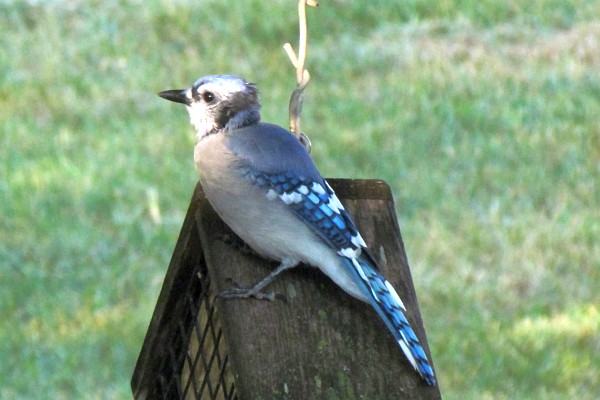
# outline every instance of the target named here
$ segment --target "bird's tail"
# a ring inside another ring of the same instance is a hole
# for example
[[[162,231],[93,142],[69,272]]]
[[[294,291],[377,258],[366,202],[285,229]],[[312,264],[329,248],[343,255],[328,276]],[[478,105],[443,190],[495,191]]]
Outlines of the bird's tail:
[[[436,378],[426,355],[405,315],[406,308],[393,287],[373,266],[364,253],[356,258],[343,257],[344,263],[351,273],[365,295],[394,336],[409,361],[428,385],[435,386]]]

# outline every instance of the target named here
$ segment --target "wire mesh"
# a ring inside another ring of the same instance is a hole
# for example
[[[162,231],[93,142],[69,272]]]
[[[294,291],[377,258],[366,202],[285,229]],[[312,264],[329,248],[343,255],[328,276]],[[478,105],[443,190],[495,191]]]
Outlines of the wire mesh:
[[[150,383],[137,397],[145,399],[220,400],[232,400],[237,399],[234,381],[219,319],[215,297],[210,294],[210,279],[206,272],[206,265],[201,261],[194,269],[193,277],[187,281],[179,294],[169,308],[169,313],[173,317],[170,322],[161,332],[161,345],[154,348],[154,359],[160,360],[151,372]]]
[[[213,399],[224,400],[237,399],[233,376],[229,365],[229,361],[220,323],[218,317],[217,307],[215,297],[208,294],[209,277],[205,276],[200,278],[203,282],[203,292],[197,308],[197,316],[191,330],[191,335],[183,367],[181,379],[181,385],[183,389],[183,399],[189,400],[196,399]],[[195,306],[190,298],[190,307]]]

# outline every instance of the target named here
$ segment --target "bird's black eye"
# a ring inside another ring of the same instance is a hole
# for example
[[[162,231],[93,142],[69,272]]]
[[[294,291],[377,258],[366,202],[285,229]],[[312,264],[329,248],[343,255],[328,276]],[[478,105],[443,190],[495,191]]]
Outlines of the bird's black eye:
[[[215,96],[212,92],[208,91],[204,92],[201,95],[204,102],[209,103],[213,102],[215,98]]]

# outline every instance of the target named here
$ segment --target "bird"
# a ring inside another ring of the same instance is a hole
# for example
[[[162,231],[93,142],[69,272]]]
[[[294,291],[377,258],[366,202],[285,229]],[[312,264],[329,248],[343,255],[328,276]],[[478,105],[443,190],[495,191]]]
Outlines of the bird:
[[[221,219],[258,255],[280,263],[273,271],[251,288],[237,288],[221,293],[222,297],[261,297],[261,290],[282,272],[303,263],[318,268],[348,294],[371,305],[395,338],[407,359],[428,386],[436,386],[436,378],[430,363],[406,316],[406,307],[389,281],[380,273],[352,219],[330,186],[319,172],[307,150],[296,136],[278,125],[261,122],[261,106],[256,85],[234,75],[210,75],[198,79],[190,88],[161,91],[158,95],[167,100],[185,105],[196,132],[194,159],[205,195]]]

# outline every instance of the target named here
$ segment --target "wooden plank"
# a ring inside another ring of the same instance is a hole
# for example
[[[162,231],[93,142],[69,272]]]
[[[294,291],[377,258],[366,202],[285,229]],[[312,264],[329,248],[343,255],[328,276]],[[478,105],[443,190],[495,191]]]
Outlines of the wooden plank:
[[[241,399],[437,399],[441,398],[439,387],[427,387],[405,358],[392,336],[370,306],[347,295],[318,270],[310,267],[300,267],[281,276],[267,288],[287,296],[288,301],[220,300],[220,317],[235,376],[237,392]],[[330,183],[355,221],[383,273],[398,291],[409,311],[408,317],[430,359],[430,354],[396,217],[393,199],[389,187],[383,181],[330,179]],[[206,199],[200,198],[197,218],[204,255],[213,284],[211,288],[221,291],[230,288],[229,277],[245,284],[252,284],[266,275],[276,265],[251,255],[243,254],[221,239],[222,235],[230,232],[214,211]]]

